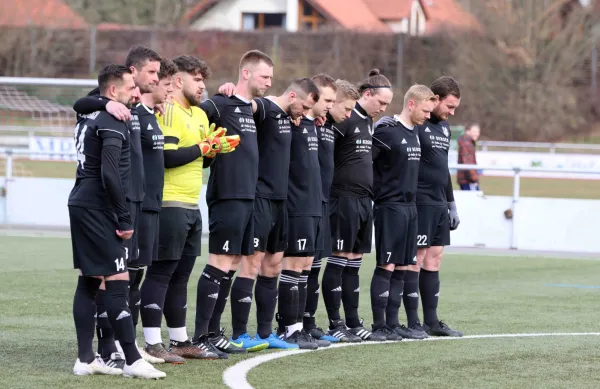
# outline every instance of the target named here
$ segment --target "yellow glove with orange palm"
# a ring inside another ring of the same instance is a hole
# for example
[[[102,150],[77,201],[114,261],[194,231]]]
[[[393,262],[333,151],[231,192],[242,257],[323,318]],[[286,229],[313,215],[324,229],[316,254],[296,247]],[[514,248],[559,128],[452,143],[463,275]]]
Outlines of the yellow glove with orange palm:
[[[240,140],[239,135],[229,136],[225,136],[227,129],[220,127],[215,129],[216,125],[212,123],[206,135],[206,139],[198,144],[203,156],[210,158],[214,157],[218,153],[229,153],[235,150],[235,147],[239,144]]]

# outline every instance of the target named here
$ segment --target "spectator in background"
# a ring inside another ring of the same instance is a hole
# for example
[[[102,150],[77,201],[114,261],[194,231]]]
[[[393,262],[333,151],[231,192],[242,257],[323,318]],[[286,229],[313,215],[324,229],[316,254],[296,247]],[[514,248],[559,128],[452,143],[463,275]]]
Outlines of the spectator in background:
[[[480,135],[480,126],[476,122],[467,126],[463,135],[458,138],[458,164],[477,164],[476,159],[476,143]],[[458,170],[457,175],[457,179],[460,186],[461,190],[479,190],[479,176],[477,170],[473,169],[474,170]]]

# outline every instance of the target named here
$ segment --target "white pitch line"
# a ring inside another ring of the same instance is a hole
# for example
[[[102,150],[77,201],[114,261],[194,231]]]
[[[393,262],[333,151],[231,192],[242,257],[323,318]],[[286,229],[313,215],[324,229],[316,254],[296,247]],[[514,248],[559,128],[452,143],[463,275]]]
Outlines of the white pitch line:
[[[345,347],[386,344],[396,343],[401,344],[404,342],[418,342],[429,341],[452,340],[486,339],[503,338],[538,337],[575,336],[600,336],[600,332],[586,332],[584,333],[532,333],[510,334],[491,334],[469,335],[462,337],[431,337],[426,339],[420,340],[403,339],[402,342],[389,341],[383,342],[370,342],[334,344],[329,347],[313,350],[302,350],[284,351],[266,354],[251,358],[241,361],[227,369],[223,375],[223,381],[229,388],[236,389],[254,389],[247,380],[247,376],[251,369],[269,361],[299,354],[317,351],[321,351]]]

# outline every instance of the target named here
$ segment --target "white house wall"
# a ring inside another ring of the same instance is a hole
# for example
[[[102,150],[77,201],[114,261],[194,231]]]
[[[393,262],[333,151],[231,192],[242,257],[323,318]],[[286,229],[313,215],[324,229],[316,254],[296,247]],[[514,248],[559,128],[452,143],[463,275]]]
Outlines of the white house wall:
[[[287,13],[288,0],[229,0],[227,1],[220,1],[191,25],[192,29],[210,29],[233,30],[241,30],[242,26],[242,13]]]

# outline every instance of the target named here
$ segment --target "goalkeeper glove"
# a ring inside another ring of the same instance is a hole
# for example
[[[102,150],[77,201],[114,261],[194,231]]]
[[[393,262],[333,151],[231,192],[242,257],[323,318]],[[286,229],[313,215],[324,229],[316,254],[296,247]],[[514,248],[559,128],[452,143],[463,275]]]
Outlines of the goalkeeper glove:
[[[212,156],[217,153],[228,153],[234,151],[235,147],[239,144],[240,140],[239,135],[229,136],[225,136],[227,130],[220,127],[215,130],[216,125],[213,122],[210,126],[207,136],[207,140],[211,146]]]
[[[450,222],[450,230],[455,230],[457,229],[459,224],[460,224],[460,220],[457,213],[457,208],[455,203],[454,201],[448,203],[449,214]]]

